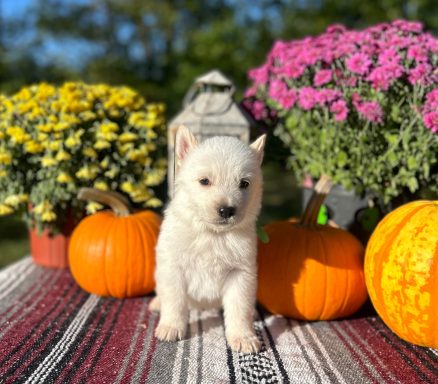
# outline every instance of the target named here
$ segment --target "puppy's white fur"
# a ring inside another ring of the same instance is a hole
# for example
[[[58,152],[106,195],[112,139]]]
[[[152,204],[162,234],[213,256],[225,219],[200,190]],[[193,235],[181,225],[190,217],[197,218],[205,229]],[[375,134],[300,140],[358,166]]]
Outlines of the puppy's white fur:
[[[176,177],[175,194],[166,211],[157,246],[156,290],[157,296],[150,305],[152,310],[161,310],[161,316],[156,331],[157,338],[168,341],[180,340],[185,336],[189,308],[207,308],[223,306],[227,341],[233,350],[248,353],[259,351],[260,343],[253,330],[253,318],[256,290],[256,220],[261,207],[262,179],[260,167],[263,157],[265,135],[249,146],[232,137],[215,137],[198,144],[195,138],[187,128],[179,127],[176,139]],[[219,215],[219,207],[233,207],[237,210],[232,217],[224,218]],[[248,188],[242,188],[241,180],[249,181]],[[208,179],[210,184],[206,186],[199,182],[203,179]]]

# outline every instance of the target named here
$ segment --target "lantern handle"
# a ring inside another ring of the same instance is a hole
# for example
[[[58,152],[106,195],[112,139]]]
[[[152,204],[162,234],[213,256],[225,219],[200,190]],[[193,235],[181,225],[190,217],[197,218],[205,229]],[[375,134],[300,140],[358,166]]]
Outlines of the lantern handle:
[[[207,89],[216,84],[198,83],[196,83],[191,86],[186,94],[183,99],[183,108],[186,108],[196,97],[203,89]],[[231,98],[234,96],[235,92],[235,88],[234,84],[229,86],[223,86],[221,87],[228,88],[228,92]]]

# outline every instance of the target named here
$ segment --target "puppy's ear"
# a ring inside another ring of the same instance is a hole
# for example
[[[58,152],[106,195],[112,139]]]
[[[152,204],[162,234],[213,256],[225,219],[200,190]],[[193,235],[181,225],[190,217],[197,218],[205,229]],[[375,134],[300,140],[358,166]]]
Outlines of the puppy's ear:
[[[177,168],[179,167],[184,159],[191,150],[198,145],[198,143],[195,137],[188,128],[183,125],[180,125],[176,133],[175,151]]]
[[[264,154],[264,149],[267,135],[265,134],[264,134],[257,139],[249,146],[256,152],[259,163],[260,164],[262,163]]]

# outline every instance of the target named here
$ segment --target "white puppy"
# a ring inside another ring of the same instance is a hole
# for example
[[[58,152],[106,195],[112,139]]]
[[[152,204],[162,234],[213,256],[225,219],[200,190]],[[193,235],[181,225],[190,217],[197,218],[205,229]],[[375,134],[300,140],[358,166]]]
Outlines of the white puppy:
[[[157,246],[156,290],[157,296],[151,304],[151,309],[161,311],[161,317],[155,333],[159,340],[172,341],[184,338],[188,320],[188,308],[202,309],[223,306],[227,341],[233,350],[246,353],[257,352],[261,346],[253,330],[253,318],[256,295],[257,274],[256,255],[257,248],[256,221],[261,206],[262,184],[261,166],[266,136],[262,136],[249,146],[235,138],[227,137],[213,137],[199,144],[187,128],[181,126],[177,132],[175,148],[176,162],[175,194],[166,211]]]

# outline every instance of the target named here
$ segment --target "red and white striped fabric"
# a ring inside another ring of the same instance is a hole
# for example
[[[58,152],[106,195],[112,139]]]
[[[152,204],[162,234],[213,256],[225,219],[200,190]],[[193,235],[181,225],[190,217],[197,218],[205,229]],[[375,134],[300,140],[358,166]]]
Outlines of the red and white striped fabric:
[[[26,258],[0,272],[0,383],[172,383],[422,383],[438,383],[438,351],[415,346],[400,340],[375,316],[339,321],[306,323],[270,315],[259,308],[255,328],[263,346],[259,354],[247,355],[232,352],[225,343],[223,319],[220,311],[191,312],[187,339],[176,343],[159,343],[153,335],[159,317],[146,308],[151,297],[120,300],[89,295],[77,286],[68,271],[44,269],[33,264],[30,258]]]

